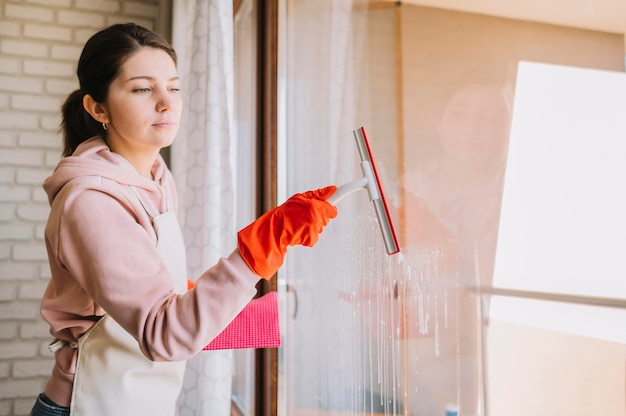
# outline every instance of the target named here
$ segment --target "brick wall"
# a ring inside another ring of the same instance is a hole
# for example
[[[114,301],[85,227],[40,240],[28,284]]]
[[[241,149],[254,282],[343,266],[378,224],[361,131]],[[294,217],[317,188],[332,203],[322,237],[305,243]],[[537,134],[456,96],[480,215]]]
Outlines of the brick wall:
[[[84,43],[99,27],[113,23],[133,21],[165,34],[169,19],[168,0],[1,0],[0,5],[0,281],[0,415],[28,415],[35,398],[42,390],[53,363],[52,355],[47,348],[50,338],[47,325],[39,315],[39,300],[50,277],[43,237],[48,211],[47,199],[41,187],[42,181],[51,173],[61,154],[61,138],[58,133],[60,105],[68,94],[79,86],[75,76],[76,63]]]

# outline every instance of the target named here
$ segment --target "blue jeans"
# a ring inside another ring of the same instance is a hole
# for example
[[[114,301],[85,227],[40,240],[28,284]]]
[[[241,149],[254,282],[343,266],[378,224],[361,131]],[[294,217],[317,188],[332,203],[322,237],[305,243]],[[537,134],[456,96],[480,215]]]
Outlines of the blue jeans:
[[[69,407],[64,407],[58,405],[52,401],[42,392],[38,397],[30,414],[30,416],[69,416],[70,412]]]

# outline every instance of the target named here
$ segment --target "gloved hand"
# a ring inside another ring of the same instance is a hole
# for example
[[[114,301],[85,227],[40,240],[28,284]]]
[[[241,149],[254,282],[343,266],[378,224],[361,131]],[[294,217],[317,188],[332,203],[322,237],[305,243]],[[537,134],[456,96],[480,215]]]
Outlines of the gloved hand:
[[[319,240],[319,235],[332,217],[337,217],[337,208],[324,200],[335,192],[336,185],[294,195],[282,204],[268,211],[238,233],[238,248],[244,260],[253,271],[265,279],[270,279],[282,265],[288,246],[301,245],[312,247]]]

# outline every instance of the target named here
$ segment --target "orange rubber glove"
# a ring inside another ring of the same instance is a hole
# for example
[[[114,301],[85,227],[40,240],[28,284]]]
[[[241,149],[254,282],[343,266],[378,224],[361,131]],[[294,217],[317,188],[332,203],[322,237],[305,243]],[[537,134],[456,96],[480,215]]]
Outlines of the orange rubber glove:
[[[337,216],[337,208],[324,200],[335,192],[337,186],[330,186],[294,195],[281,205],[271,209],[238,233],[238,248],[244,260],[253,271],[265,279],[270,279],[282,265],[288,246],[301,245],[312,247],[319,239],[319,235],[330,219]]]

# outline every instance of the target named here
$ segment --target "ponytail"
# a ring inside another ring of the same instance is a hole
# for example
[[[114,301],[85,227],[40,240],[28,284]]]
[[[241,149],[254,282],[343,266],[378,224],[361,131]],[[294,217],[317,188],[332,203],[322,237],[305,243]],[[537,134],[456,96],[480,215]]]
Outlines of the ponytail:
[[[85,94],[79,89],[71,93],[66,99],[62,107],[62,115],[61,130],[63,134],[63,141],[64,147],[63,152],[63,156],[70,156],[82,142],[94,136],[99,135],[104,136],[104,130],[101,124],[94,120],[88,112],[83,108],[83,98]]]

